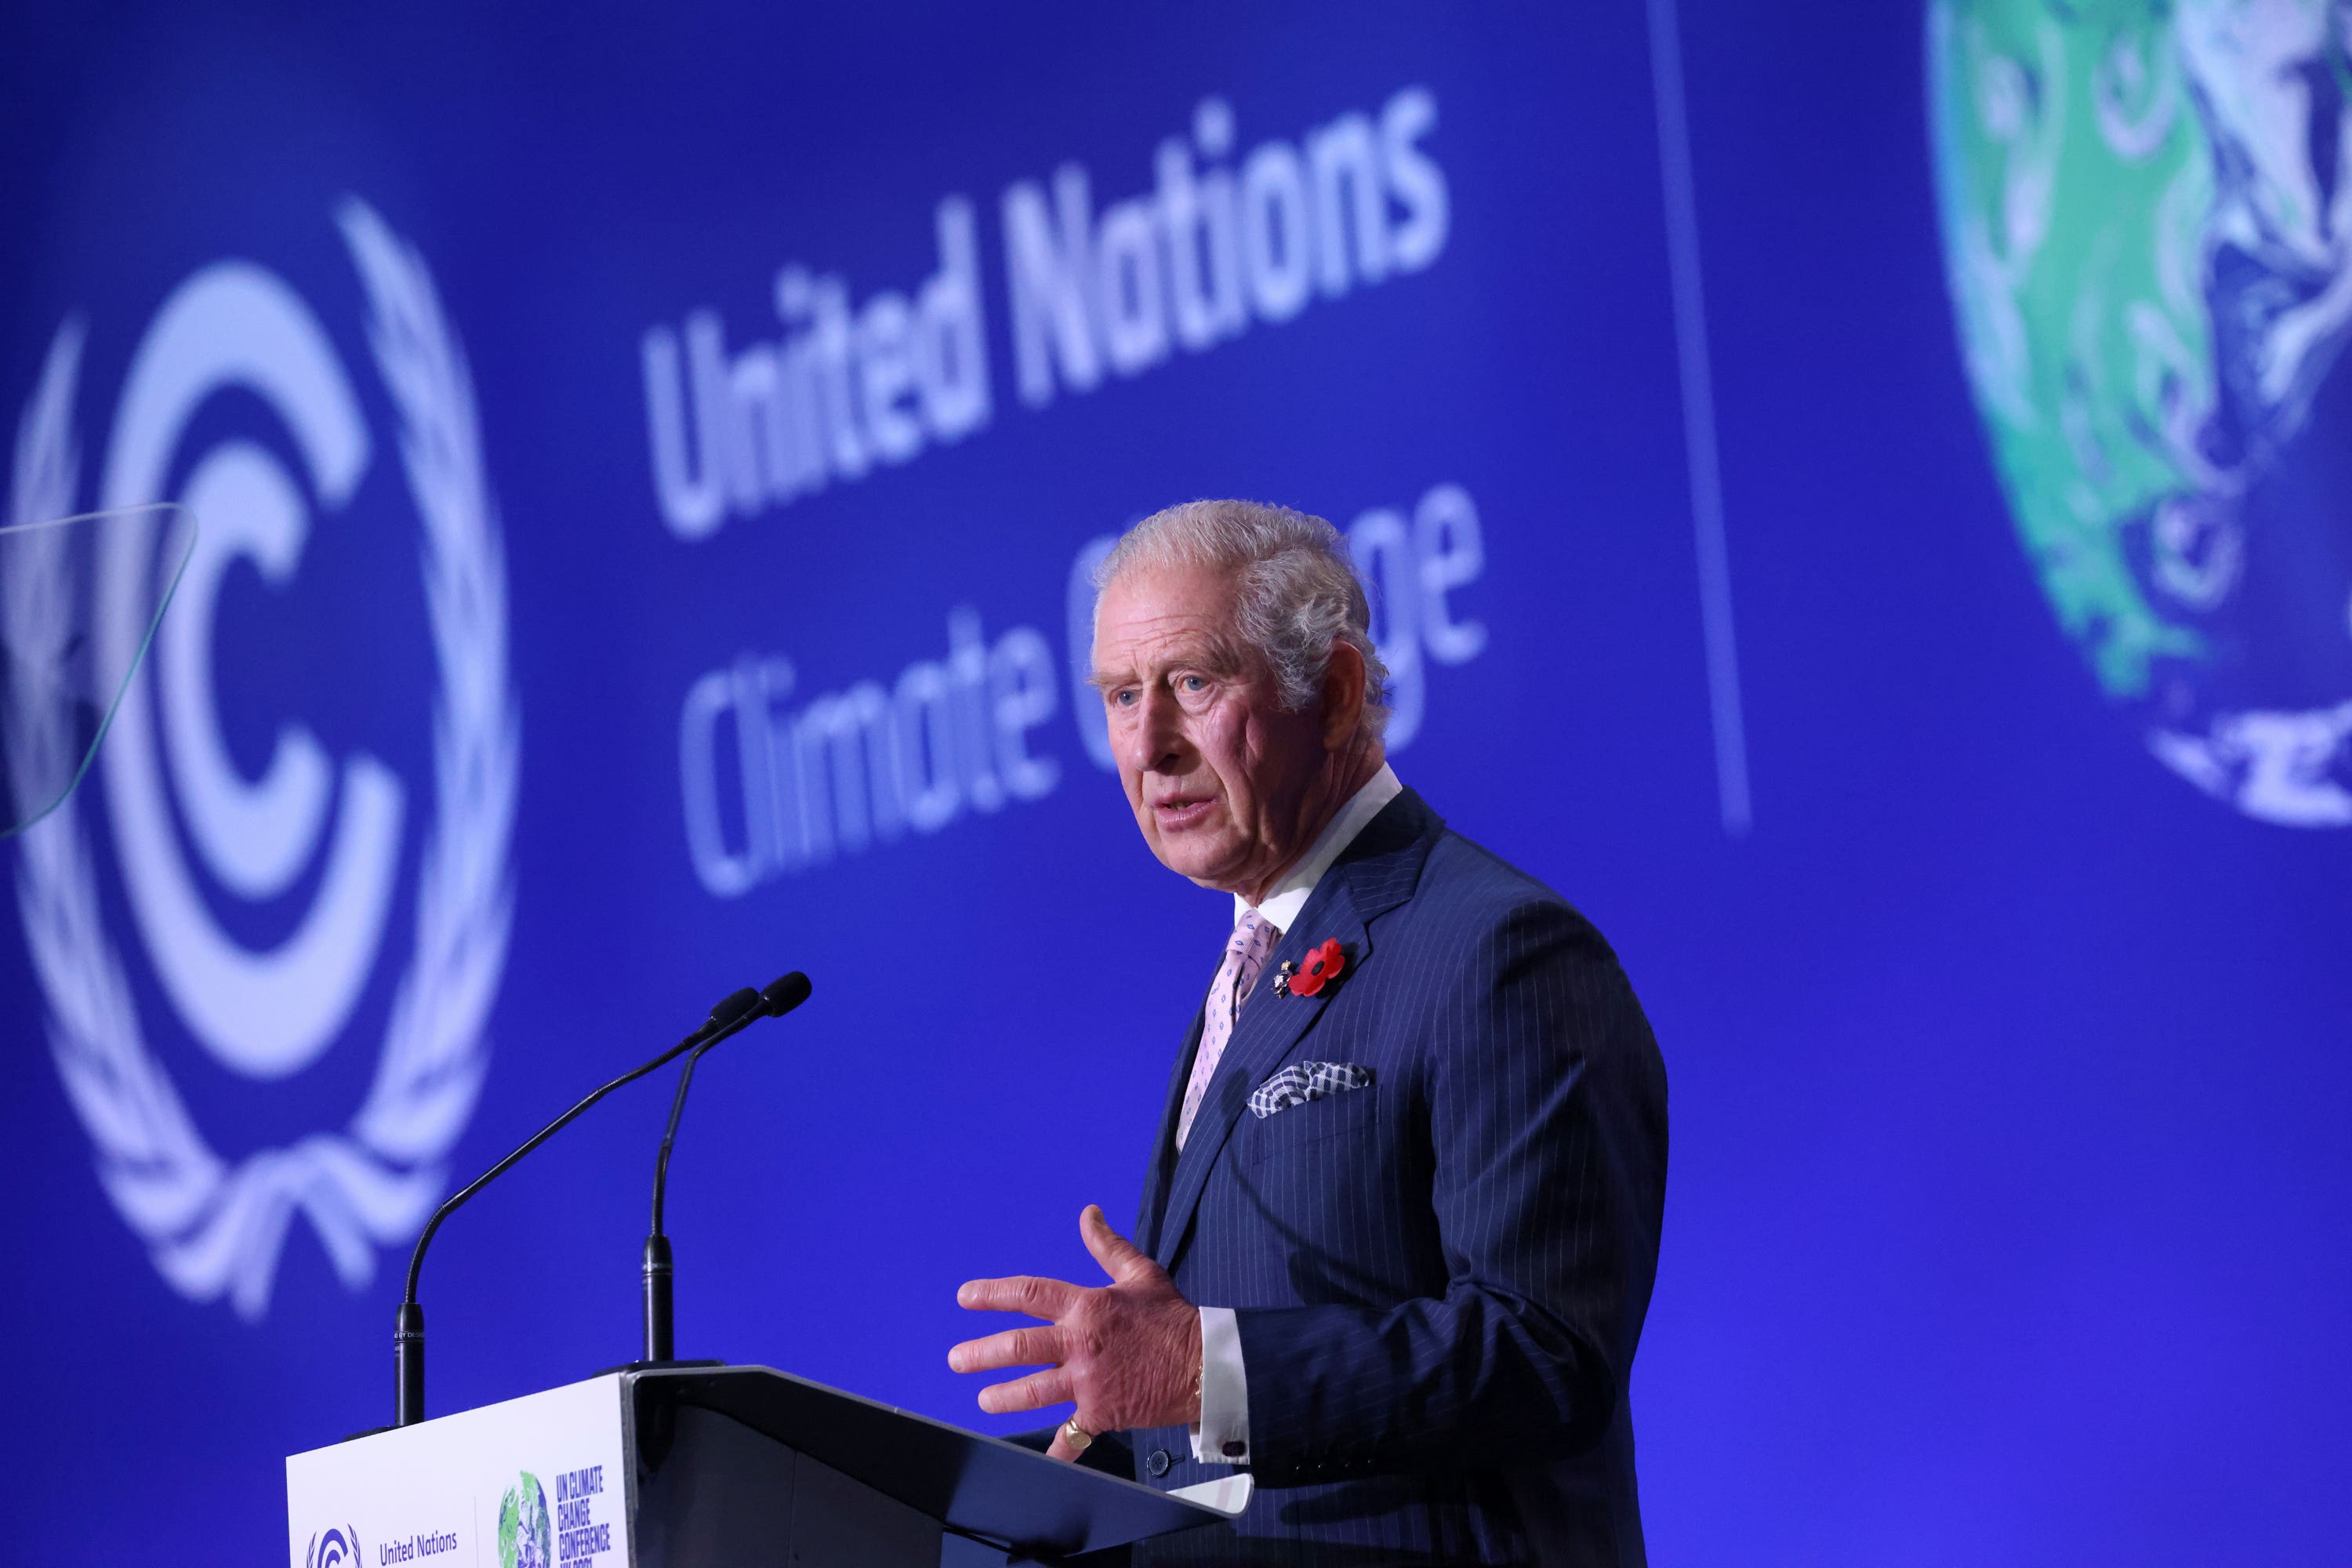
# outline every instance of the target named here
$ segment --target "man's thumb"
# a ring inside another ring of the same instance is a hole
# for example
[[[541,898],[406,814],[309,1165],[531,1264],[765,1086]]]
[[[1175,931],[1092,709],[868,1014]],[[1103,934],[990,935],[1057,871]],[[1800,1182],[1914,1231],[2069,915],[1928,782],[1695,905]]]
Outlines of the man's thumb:
[[[1140,1271],[1157,1268],[1150,1258],[1112,1228],[1099,1205],[1089,1205],[1081,1214],[1081,1237],[1092,1256],[1113,1280],[1124,1282]]]

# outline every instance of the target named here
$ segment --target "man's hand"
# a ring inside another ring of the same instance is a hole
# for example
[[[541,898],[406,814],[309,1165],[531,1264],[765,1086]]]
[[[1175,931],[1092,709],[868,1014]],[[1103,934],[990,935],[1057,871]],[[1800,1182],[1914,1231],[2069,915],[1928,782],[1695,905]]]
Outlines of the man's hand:
[[[959,1344],[949,1352],[950,1366],[961,1373],[1044,1363],[1048,1369],[981,1390],[979,1406],[993,1415],[1075,1401],[1078,1426],[1091,1433],[1198,1422],[1202,1343],[1199,1311],[1178,1292],[1163,1269],[1111,1228],[1099,1206],[1088,1205],[1080,1217],[1082,1240],[1113,1282],[1097,1289],[1031,1276],[972,1281],[959,1289],[958,1304],[974,1310],[1014,1311],[1049,1320],[1048,1326],[1013,1330]],[[1052,1457],[1075,1460],[1076,1451],[1058,1432],[1049,1450]]]

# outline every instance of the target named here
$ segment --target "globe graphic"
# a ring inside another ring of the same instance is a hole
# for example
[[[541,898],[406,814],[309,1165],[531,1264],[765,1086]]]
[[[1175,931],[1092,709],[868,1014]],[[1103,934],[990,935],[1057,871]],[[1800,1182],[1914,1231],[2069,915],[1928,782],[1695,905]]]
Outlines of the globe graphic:
[[[2197,787],[2262,821],[2315,828],[2352,825],[2352,372],[2338,363],[2352,326],[2352,0],[1931,0],[1927,18],[1929,112],[1942,243],[1965,366],[2016,532],[2061,628],[2077,643],[2098,686],[2159,761]]]
[[[542,1486],[532,1473],[524,1471],[517,1486],[507,1489],[502,1500],[498,1532],[500,1568],[553,1568],[554,1557],[551,1522]]]

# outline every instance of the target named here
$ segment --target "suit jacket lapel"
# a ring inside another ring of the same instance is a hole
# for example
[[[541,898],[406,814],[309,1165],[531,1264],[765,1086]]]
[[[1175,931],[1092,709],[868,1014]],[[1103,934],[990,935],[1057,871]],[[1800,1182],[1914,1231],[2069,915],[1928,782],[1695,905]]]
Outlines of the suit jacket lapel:
[[[1250,1090],[1296,1049],[1333,994],[1329,987],[1311,997],[1277,994],[1274,984],[1281,962],[1297,964],[1327,937],[1339,940],[1354,967],[1369,951],[1363,928],[1339,883],[1320,888],[1271,955],[1240,1016],[1174,1166],[1172,1185],[1152,1252],[1159,1263],[1171,1269],[1210,1171],[1246,1107]]]
[[[1211,1171],[1246,1107],[1249,1092],[1295,1052],[1334,992],[1328,987],[1313,997],[1277,994],[1273,984],[1282,961],[1297,963],[1324,940],[1337,938],[1347,952],[1351,972],[1362,969],[1372,954],[1368,923],[1408,898],[1444,822],[1409,788],[1369,823],[1327,874],[1272,954],[1243,1011],[1182,1150],[1172,1161],[1172,1184],[1147,1251],[1172,1273]],[[1173,1127],[1192,1057],[1188,1048],[1179,1070],[1153,1172],[1156,1182],[1173,1151]],[[1336,985],[1344,987],[1358,977],[1345,971]],[[1196,1017],[1193,1038],[1197,1042],[1202,1021]]]
[[[1135,1233],[1138,1244],[1146,1254],[1154,1251],[1164,1211],[1174,1162],[1174,1135],[1191,1071],[1205,1022],[1205,1002],[1197,1009],[1185,1042],[1173,1068],[1165,1107],[1148,1169]]]

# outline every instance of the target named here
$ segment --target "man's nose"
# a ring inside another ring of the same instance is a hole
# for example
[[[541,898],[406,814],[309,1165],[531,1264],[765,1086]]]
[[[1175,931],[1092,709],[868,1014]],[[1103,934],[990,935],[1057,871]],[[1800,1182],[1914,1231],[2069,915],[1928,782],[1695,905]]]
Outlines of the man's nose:
[[[1181,724],[1181,712],[1171,695],[1164,691],[1150,691],[1142,697],[1140,712],[1128,738],[1130,763],[1140,772],[1173,772],[1181,769],[1187,752]]]

